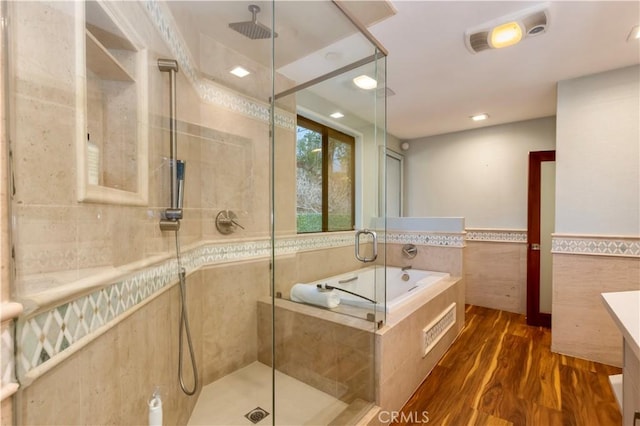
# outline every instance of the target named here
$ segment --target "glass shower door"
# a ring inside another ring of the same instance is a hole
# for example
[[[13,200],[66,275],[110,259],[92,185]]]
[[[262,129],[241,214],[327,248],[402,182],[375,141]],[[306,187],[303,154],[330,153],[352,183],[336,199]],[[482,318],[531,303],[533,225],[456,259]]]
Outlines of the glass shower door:
[[[269,350],[261,351],[262,361],[273,367],[273,424],[353,424],[375,404],[376,385],[375,332],[384,322],[384,194],[384,162],[379,162],[379,153],[386,145],[385,117],[386,113],[385,52],[369,40],[346,14],[334,2],[276,2],[275,7],[274,72],[275,88],[272,116],[272,270],[270,318],[265,310],[260,320],[261,333],[271,337]],[[374,241],[369,232],[356,240],[356,230],[365,230],[377,233],[377,259],[374,255]],[[363,88],[355,84],[367,76],[371,86]],[[367,262],[356,259],[356,248]]]

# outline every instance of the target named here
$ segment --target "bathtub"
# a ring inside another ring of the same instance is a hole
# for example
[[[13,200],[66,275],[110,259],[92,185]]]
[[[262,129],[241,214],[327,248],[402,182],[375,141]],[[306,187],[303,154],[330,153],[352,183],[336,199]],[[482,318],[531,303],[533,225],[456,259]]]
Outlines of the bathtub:
[[[371,266],[351,272],[315,281],[308,284],[315,287],[319,285],[324,286],[328,285],[340,289],[346,290],[377,302],[375,305],[376,311],[390,313],[404,305],[409,301],[449,277],[449,273],[411,269],[404,271],[397,267],[386,267],[386,307],[385,303],[384,292],[385,281],[382,276],[384,268],[377,266]],[[374,308],[374,303],[357,296],[338,290],[333,290],[339,292],[341,305],[348,305],[360,308],[370,309]],[[408,276],[408,280],[403,280],[403,276]]]

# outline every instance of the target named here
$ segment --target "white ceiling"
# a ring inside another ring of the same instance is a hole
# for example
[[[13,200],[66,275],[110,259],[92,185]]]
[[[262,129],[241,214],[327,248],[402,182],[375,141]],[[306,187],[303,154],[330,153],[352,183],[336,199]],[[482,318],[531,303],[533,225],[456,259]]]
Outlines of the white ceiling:
[[[387,99],[387,121],[389,133],[403,140],[553,115],[556,110],[556,85],[559,81],[640,63],[640,41],[627,42],[627,37],[633,26],[640,24],[640,1],[557,1],[549,2],[501,1],[422,1],[342,0],[352,12],[368,25],[369,30],[389,52],[386,65],[387,86],[397,94]],[[296,83],[301,83],[372,54],[373,48],[329,1],[277,1],[275,7],[275,57],[277,72]],[[174,15],[188,17],[186,21],[201,34],[219,41],[241,55],[268,67],[271,61],[270,40],[250,40],[229,29],[227,23],[249,20],[248,3],[257,3],[263,8],[257,19],[269,26],[273,21],[270,1],[178,1],[169,3]],[[527,38],[515,46],[473,54],[465,47],[464,32],[524,9],[548,4],[549,23],[546,33]],[[372,93],[364,93],[352,85],[351,78],[360,71],[370,74],[381,70],[372,63],[311,88],[314,94],[340,107],[346,115],[356,115],[366,120],[372,118]],[[469,115],[487,112],[491,118],[481,123],[471,122]]]
[[[397,93],[388,99],[388,131],[403,140],[479,127],[554,115],[556,111],[556,82],[640,63],[640,41],[627,42],[627,37],[634,25],[640,24],[640,1],[590,1],[586,2],[558,1],[549,3],[549,25],[546,33],[526,39],[516,46],[472,54],[465,47],[464,36],[465,30],[543,2],[501,1],[494,2],[474,1],[393,1],[397,14],[369,28],[372,33],[389,51],[387,67],[388,86]],[[471,121],[469,115],[487,112],[491,118],[479,124]]]

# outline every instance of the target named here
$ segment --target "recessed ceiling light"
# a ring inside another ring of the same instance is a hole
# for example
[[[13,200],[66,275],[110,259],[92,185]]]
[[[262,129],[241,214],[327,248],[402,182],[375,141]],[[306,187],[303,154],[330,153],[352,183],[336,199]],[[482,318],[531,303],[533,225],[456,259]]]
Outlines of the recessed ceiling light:
[[[336,119],[344,117],[344,116],[345,115],[340,112],[335,112],[331,114],[330,113],[330,117]]]
[[[482,114],[477,114],[469,117],[474,121],[480,121],[485,120],[490,116],[486,113],[480,113]]]
[[[513,21],[497,26],[492,29],[489,37],[490,43],[493,48],[502,48],[514,45],[522,40],[522,29],[519,23]]]
[[[240,66],[237,66],[231,70],[230,73],[238,77],[242,78],[250,74],[250,72],[244,68]]]
[[[366,90],[371,90],[376,88],[377,86],[377,81],[374,79],[366,75],[360,75],[362,76],[355,77],[353,80],[354,84],[360,88]]]
[[[633,27],[627,38],[627,41],[631,41],[638,40],[640,39],[640,25],[637,25]]]

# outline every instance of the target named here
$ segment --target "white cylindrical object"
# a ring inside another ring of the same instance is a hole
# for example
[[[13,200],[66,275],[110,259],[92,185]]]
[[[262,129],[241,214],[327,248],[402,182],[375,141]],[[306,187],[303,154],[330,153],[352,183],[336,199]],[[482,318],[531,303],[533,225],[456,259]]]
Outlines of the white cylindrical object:
[[[87,168],[88,184],[93,185],[99,185],[100,167],[100,151],[98,146],[92,142],[88,141],[87,144]]]
[[[154,393],[152,397],[148,403],[149,411],[148,418],[149,426],[163,426],[162,402],[160,397],[158,393]]]

